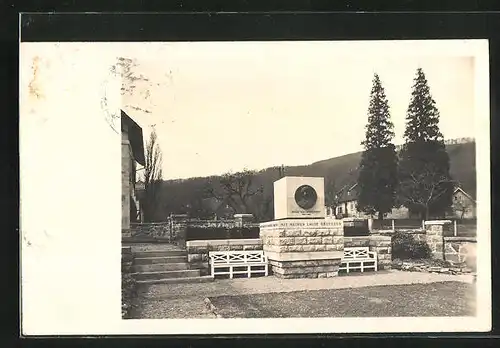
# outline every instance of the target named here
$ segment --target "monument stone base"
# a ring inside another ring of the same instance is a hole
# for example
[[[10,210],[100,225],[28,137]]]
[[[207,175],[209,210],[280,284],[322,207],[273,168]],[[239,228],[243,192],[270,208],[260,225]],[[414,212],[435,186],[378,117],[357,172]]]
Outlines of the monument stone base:
[[[285,219],[272,221],[260,224],[260,237],[263,243],[263,250],[269,261],[271,273],[280,278],[320,278],[337,276],[343,253],[344,244],[343,237],[343,221],[320,218],[314,219]]]

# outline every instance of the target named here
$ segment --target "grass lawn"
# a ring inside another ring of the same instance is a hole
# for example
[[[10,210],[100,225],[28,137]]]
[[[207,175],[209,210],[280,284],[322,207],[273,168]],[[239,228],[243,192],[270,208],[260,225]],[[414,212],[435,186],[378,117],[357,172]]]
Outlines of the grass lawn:
[[[248,295],[210,297],[211,302],[217,309],[218,314],[225,318],[268,318],[299,317],[303,318],[312,317],[361,317],[430,316],[475,316],[475,290],[474,285],[460,282],[443,282],[441,283],[379,286],[358,288],[272,293]]]

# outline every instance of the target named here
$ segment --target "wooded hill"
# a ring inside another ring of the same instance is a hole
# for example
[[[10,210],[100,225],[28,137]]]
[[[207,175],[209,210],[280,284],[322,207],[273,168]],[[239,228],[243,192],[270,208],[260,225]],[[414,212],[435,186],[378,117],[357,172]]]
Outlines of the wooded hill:
[[[214,176],[210,177],[201,177],[186,179],[164,181],[162,185],[161,200],[158,206],[161,211],[160,215],[166,216],[172,213],[191,213],[192,215],[209,216],[216,212],[221,216],[221,203],[206,195],[206,188],[211,182],[217,182],[221,176]],[[361,151],[317,162],[307,165],[285,167],[285,176],[302,176],[325,177],[325,182],[331,185],[333,190],[337,191],[356,182],[357,178],[357,169],[361,156]],[[475,145],[474,140],[463,143],[448,142],[446,148],[450,158],[450,172],[454,180],[458,181],[462,189],[475,198],[476,192]],[[272,167],[258,171],[252,178],[252,186],[256,187],[263,186],[263,193],[253,199],[253,208],[261,210],[252,212],[261,219],[272,218],[272,200],[273,182],[280,178],[278,167]],[[263,205],[266,211],[262,213]]]

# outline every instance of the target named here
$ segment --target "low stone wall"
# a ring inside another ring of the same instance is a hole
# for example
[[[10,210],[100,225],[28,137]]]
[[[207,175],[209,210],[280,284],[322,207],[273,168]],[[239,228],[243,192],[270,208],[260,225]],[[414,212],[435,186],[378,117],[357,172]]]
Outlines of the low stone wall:
[[[134,238],[162,238],[171,239],[171,223],[167,221],[168,222],[150,223],[130,223],[131,229],[131,237]]]
[[[370,251],[376,252],[378,260],[377,262],[379,270],[387,269],[391,269],[392,256],[391,235],[383,235],[373,234],[369,236],[349,237],[344,237],[344,248],[349,247],[368,247]]]
[[[195,269],[201,269],[201,275],[206,275],[210,274],[209,261],[208,253],[211,251],[223,251],[258,250],[263,250],[262,241],[259,239],[226,239],[224,240],[195,240],[186,242],[186,247],[188,255],[188,263],[190,264],[190,268]]]
[[[217,220],[207,220],[191,218],[184,214],[171,214],[165,222],[147,223],[130,223],[130,236],[125,236],[125,240],[145,242],[159,240],[175,243],[181,247],[185,247],[186,243],[186,234],[188,228],[204,228],[208,229],[215,228],[231,229],[238,228],[248,228],[259,227],[258,223],[253,222],[253,216],[250,214],[235,214],[233,219]]]
[[[370,245],[370,236],[349,237],[348,237],[344,236],[344,248],[349,247],[369,247]]]
[[[433,259],[445,261],[449,261],[453,263],[466,263],[469,268],[476,270],[476,247],[477,241],[475,237],[445,237],[452,226],[451,221],[447,220],[436,220],[434,221],[427,221],[424,223],[425,229],[397,229],[397,231],[411,234],[415,241],[426,242],[429,246],[431,250]],[[391,237],[395,231],[389,230],[381,230],[376,233],[382,236]]]
[[[187,219],[186,221],[190,227],[199,228],[223,228],[230,229],[238,227],[259,227],[259,223],[256,223],[239,219],[214,220],[191,219]]]
[[[444,237],[445,260],[450,261],[456,263],[464,263],[474,271],[476,271],[476,254],[477,242],[476,238],[472,237]]]
[[[373,251],[377,253],[377,257],[378,259],[377,264],[379,270],[390,269],[392,261],[392,244],[390,236],[376,235],[370,235],[369,246],[370,251]]]

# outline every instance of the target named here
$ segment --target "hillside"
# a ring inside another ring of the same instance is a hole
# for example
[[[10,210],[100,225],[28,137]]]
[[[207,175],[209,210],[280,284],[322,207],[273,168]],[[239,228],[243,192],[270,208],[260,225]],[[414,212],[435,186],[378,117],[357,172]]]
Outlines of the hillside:
[[[355,183],[357,178],[357,169],[362,153],[358,152],[324,160],[307,165],[285,167],[285,174],[289,176],[321,176],[328,180],[334,179],[336,189]],[[208,177],[178,180],[168,180],[163,183],[162,202],[162,212],[182,213],[194,205],[202,206],[204,187],[210,182]],[[475,142],[457,143],[452,142],[445,146],[450,157],[450,170],[452,177],[460,183],[463,189],[474,197],[476,192],[475,149]],[[272,197],[272,185],[279,177],[277,168],[267,168],[258,172],[252,181],[256,187],[262,185],[264,189],[264,197]],[[218,177],[210,177],[217,182]],[[213,210],[213,205],[207,208]]]

